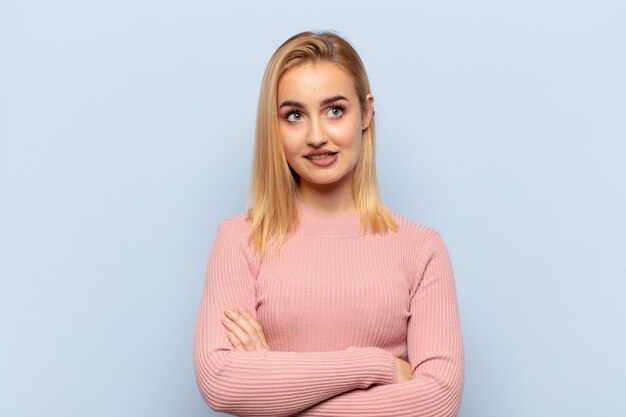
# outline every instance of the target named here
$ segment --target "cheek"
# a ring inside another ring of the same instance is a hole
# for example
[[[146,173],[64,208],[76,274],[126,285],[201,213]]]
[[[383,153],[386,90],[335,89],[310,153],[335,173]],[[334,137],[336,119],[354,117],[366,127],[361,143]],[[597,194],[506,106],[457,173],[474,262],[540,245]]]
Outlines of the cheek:
[[[359,126],[352,123],[347,123],[345,124],[340,124],[334,125],[328,128],[328,133],[332,136],[333,140],[342,146],[349,147],[353,146],[358,147],[360,143],[362,133]]]
[[[281,129],[281,142],[285,155],[288,160],[292,159],[294,155],[297,155],[299,151],[298,144],[298,137],[297,133],[292,130]]]

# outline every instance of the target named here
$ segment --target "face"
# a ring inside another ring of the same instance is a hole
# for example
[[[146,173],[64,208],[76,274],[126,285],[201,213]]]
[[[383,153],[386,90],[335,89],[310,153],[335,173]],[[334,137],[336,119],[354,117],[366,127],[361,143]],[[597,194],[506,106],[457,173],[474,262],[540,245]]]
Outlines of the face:
[[[300,177],[300,188],[326,189],[340,186],[351,187],[353,171],[360,154],[363,131],[369,124],[373,107],[373,97],[369,93],[363,110],[352,79],[349,74],[336,64],[328,62],[302,64],[290,69],[282,77],[278,86],[278,111],[281,140],[288,164]]]

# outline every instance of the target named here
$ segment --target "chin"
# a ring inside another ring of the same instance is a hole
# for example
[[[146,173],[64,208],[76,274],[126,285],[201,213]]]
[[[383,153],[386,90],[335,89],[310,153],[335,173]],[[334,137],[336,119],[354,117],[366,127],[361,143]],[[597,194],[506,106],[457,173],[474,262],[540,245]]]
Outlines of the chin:
[[[301,175],[300,180],[302,185],[302,181],[303,181],[312,186],[330,186],[338,184],[346,177],[322,178],[308,178],[304,177],[304,179]]]

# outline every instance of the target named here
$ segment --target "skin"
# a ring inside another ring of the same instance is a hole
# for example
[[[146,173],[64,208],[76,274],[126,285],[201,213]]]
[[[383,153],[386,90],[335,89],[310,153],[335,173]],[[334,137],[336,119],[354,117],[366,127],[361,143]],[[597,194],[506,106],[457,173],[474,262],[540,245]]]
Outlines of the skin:
[[[351,193],[354,169],[360,154],[363,131],[369,126],[373,113],[373,96],[369,93],[361,106],[352,78],[340,67],[328,61],[315,64],[309,63],[292,68],[283,75],[278,86],[279,124],[282,144],[288,163],[298,174],[301,180],[298,195],[303,202],[315,210],[329,214],[340,214],[354,212],[355,208]],[[228,338],[236,351],[270,351],[262,327],[252,314],[242,307],[225,310],[222,323],[228,331]],[[326,149],[337,153],[337,161],[330,166],[322,168],[313,164],[303,156],[316,149]],[[412,377],[412,367],[408,362],[395,357],[398,382],[410,381]]]
[[[281,79],[277,89],[280,134],[287,162],[300,175],[300,186],[298,192],[300,199],[311,208],[329,214],[340,214],[354,212],[355,208],[351,193],[354,169],[360,155],[363,131],[369,126],[373,113],[373,96],[369,93],[365,98],[365,103],[361,104],[351,76],[338,65],[328,62],[322,62],[315,64],[310,63],[297,66],[286,72]],[[326,149],[337,153],[337,161],[329,167],[316,166],[305,156],[310,151]]]

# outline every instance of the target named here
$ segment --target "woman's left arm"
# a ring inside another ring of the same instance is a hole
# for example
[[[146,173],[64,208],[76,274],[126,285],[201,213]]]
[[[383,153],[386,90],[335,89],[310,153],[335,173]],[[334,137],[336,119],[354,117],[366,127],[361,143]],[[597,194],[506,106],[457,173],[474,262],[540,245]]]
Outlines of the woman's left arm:
[[[411,381],[385,385],[375,385],[365,389],[356,389],[323,401],[295,415],[299,417],[323,416],[328,417],[336,416],[417,417],[452,417],[457,415],[461,403],[464,375],[464,356],[462,336],[453,271],[447,249],[439,234],[435,232],[425,243],[418,264],[418,275],[411,291],[410,317],[408,323],[407,342],[409,361],[413,369],[413,376]]]

